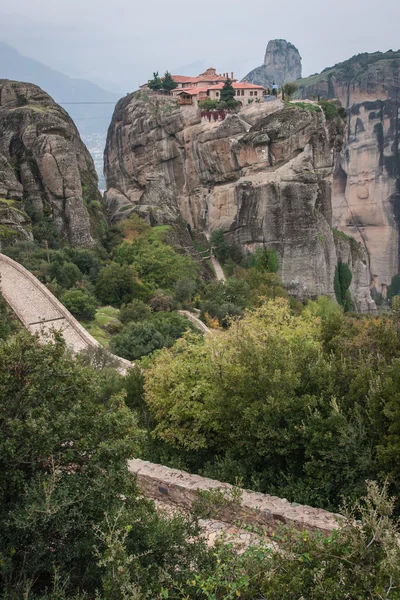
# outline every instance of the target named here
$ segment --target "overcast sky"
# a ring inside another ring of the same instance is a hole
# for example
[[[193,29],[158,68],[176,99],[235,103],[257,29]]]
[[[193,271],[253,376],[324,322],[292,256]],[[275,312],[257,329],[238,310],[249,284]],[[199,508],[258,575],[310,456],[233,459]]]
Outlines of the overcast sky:
[[[249,70],[262,64],[268,39],[284,38],[296,45],[303,59],[303,75],[311,74],[360,52],[400,48],[400,0],[386,0],[382,12],[376,2],[372,6],[365,0],[337,0],[330,2],[319,0],[140,0],[13,0],[0,7],[0,40],[8,43],[24,54],[41,61],[72,76],[117,83],[126,91],[134,89],[149,78],[155,69],[162,73],[167,69],[177,72],[177,68],[196,63],[200,67],[214,66],[219,71],[235,71],[235,76],[244,77]]]

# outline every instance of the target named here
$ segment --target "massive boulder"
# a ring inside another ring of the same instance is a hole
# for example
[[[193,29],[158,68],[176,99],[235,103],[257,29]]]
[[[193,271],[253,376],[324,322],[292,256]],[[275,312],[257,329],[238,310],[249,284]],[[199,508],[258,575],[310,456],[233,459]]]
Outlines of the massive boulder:
[[[294,81],[302,77],[302,68],[301,57],[296,47],[292,44],[283,39],[269,40],[265,55],[264,64],[248,73],[243,80],[270,88],[274,83],[280,87],[285,83]]]
[[[101,197],[97,185],[97,177],[92,159],[68,113],[55,103],[52,98],[35,85],[0,79],[0,243],[4,246],[16,241],[33,239],[31,218],[34,226],[44,218],[54,229],[61,241],[76,246],[91,246],[99,224],[94,213],[101,214]],[[91,220],[86,206],[94,208]]]
[[[400,219],[400,52],[390,51],[386,53],[362,54],[299,82],[301,97],[338,98],[347,111],[348,119],[348,134],[345,146],[336,165],[333,189],[333,225],[357,239],[366,250],[371,278],[377,290],[385,296],[392,277],[399,272],[400,243],[399,239]]]
[[[344,129],[342,120],[326,122],[323,112],[283,105],[280,101],[250,105],[236,114],[229,115],[222,121],[208,121],[193,107],[180,107],[171,99],[155,99],[131,94],[118,103],[109,131],[105,155],[105,171],[107,186],[106,203],[111,221],[123,218],[133,210],[155,223],[170,223],[181,219],[193,229],[208,234],[221,227],[230,242],[240,245],[244,252],[252,252],[259,246],[276,249],[279,259],[279,272],[284,284],[291,293],[302,299],[312,298],[324,294],[334,297],[334,275],[339,260],[348,264],[353,272],[352,297],[357,308],[364,311],[375,308],[370,299],[367,260],[358,244],[345,236],[337,236],[332,228],[331,181],[336,158],[342,148]]]

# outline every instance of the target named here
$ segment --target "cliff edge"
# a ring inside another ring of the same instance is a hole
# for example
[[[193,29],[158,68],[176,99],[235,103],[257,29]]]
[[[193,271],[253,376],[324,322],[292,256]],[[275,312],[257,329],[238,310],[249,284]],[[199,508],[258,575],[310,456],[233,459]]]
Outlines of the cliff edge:
[[[74,246],[92,246],[93,236],[97,234],[102,213],[101,198],[97,185],[97,177],[92,159],[68,113],[55,103],[51,97],[35,85],[0,79],[0,243],[5,246],[20,240],[30,240],[36,235],[44,238],[57,236],[61,242],[66,242]]]
[[[384,296],[393,276],[399,272],[400,241],[399,237],[400,225],[400,52],[389,51],[385,53],[361,54],[311,77],[298,81],[301,97],[338,98],[347,111],[348,119],[348,131],[345,145],[337,163],[333,184],[333,222],[334,226],[357,239],[363,246],[366,252],[372,281],[377,291]]]
[[[208,121],[194,106],[179,107],[173,99],[131,94],[118,103],[109,130],[105,154],[105,172],[107,184],[106,205],[111,220],[121,219],[133,210],[143,216],[143,211],[150,212],[154,223],[164,222],[174,214],[195,230],[207,233],[222,227],[228,240],[241,246],[244,252],[252,252],[259,246],[276,249],[279,259],[279,273],[286,288],[300,299],[313,298],[322,294],[334,297],[334,274],[339,261],[348,263],[353,273],[352,296],[356,309],[366,311],[375,307],[370,297],[367,260],[358,244],[352,244],[350,238],[335,236],[332,225],[331,182],[337,156],[342,149],[344,125],[341,119],[327,122],[322,111],[311,106],[306,108],[283,104],[279,101],[249,105],[236,114],[228,114],[223,121]]]

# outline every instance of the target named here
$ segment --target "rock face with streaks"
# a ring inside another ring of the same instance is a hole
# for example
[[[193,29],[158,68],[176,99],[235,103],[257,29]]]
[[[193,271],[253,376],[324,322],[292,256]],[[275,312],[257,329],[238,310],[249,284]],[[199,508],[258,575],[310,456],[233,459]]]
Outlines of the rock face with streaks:
[[[356,307],[360,310],[375,308],[370,298],[367,260],[360,247],[344,237],[339,240],[332,229],[331,183],[336,158],[342,149],[344,125],[340,120],[326,122],[323,113],[285,105],[279,101],[250,105],[236,114],[227,115],[224,121],[209,122],[193,107],[179,107],[170,99],[138,97],[134,93],[118,102],[109,131],[105,155],[105,170],[107,185],[106,203],[111,221],[124,218],[132,209],[142,215],[145,210],[153,224],[182,219],[193,229],[208,233],[222,227],[229,242],[238,244],[246,252],[252,252],[259,246],[276,249],[279,259],[279,274],[288,290],[301,299],[312,298],[322,294],[334,296],[333,281],[338,260],[346,262],[357,276],[353,278],[352,296]],[[157,195],[149,202],[155,179]]]
[[[302,74],[302,66],[301,57],[296,47],[292,44],[282,39],[270,40],[268,44],[263,65],[252,70],[243,80],[270,88],[274,83],[280,87],[287,82],[292,82],[300,78]]]
[[[333,225],[357,239],[366,249],[371,280],[377,291],[385,296],[392,277],[399,272],[400,184],[400,52],[389,52],[385,53],[362,54],[299,82],[301,96],[318,95],[323,98],[338,98],[347,110],[348,120],[348,133],[346,143],[335,170],[333,189]]]
[[[97,187],[97,177],[92,159],[69,115],[38,87],[32,84],[0,80],[0,241],[3,246],[22,239],[32,239],[32,223],[40,223],[43,218],[51,223],[61,240],[75,246],[91,246],[96,225],[90,218],[86,207],[94,203],[98,209],[101,196]]]

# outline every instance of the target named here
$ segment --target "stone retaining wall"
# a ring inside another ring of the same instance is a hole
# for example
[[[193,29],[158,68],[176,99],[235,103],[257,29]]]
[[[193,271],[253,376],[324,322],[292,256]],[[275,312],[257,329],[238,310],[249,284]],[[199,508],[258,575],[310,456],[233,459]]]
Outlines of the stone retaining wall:
[[[218,516],[222,520],[229,523],[241,522],[261,527],[272,533],[279,525],[286,524],[291,525],[300,530],[318,530],[327,534],[337,528],[341,516],[323,510],[297,504],[274,496],[243,490],[241,504],[229,510],[229,506]],[[136,476],[138,485],[145,496],[181,507],[190,510],[199,498],[198,491],[222,490],[228,493],[233,490],[233,486],[207,478],[143,461],[138,458],[128,462],[129,471]]]

